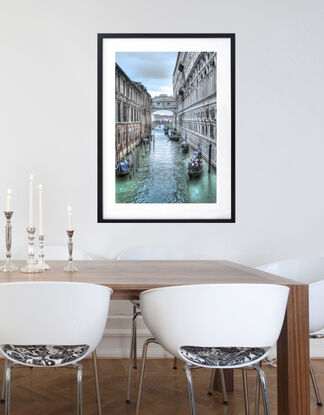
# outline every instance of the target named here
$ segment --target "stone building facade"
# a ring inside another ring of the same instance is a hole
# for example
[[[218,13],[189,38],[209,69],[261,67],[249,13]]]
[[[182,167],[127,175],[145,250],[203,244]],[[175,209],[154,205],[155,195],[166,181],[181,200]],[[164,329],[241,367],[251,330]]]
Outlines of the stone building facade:
[[[150,95],[142,84],[131,80],[118,64],[116,64],[115,73],[115,138],[116,162],[124,158],[129,153],[134,150],[135,147],[140,144],[142,138],[146,137],[151,134],[151,115],[152,99]]]
[[[217,111],[216,104],[216,73],[217,57],[216,52],[179,52],[178,54],[173,76],[173,90],[177,105],[175,120],[175,127],[194,149],[200,144],[202,148],[203,156],[208,159],[210,146],[211,146],[211,160],[213,165],[216,166],[216,144],[217,134],[216,115]]]

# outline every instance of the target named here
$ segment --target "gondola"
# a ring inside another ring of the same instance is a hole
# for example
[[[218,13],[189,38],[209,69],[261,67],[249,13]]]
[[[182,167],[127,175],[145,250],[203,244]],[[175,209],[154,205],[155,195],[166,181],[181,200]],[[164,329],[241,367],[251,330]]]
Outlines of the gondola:
[[[185,141],[181,142],[181,143],[180,147],[183,153],[187,153],[189,150],[189,144]]]
[[[129,159],[127,158],[128,159],[124,159],[118,162],[115,168],[116,176],[120,177],[127,176],[125,175],[129,174]]]
[[[179,136],[177,135],[172,135],[168,137],[170,138],[169,139],[172,141],[179,141]]]
[[[173,141],[179,141],[180,137],[176,132],[176,130],[170,130],[169,133],[169,139]]]
[[[190,159],[190,160],[188,163],[188,167],[187,172],[190,180],[195,177],[197,177],[201,175],[203,168],[203,162],[202,160],[198,158],[198,154],[199,153],[195,152]]]

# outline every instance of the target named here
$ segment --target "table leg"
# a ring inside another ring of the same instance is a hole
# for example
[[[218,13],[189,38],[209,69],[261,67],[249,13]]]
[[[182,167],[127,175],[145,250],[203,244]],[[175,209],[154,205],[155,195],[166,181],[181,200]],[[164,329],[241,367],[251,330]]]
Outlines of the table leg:
[[[278,393],[278,415],[310,415],[310,392],[309,369],[309,319],[308,296],[308,285],[289,285],[290,290],[286,314],[282,330],[277,345],[278,373],[277,381]]]
[[[234,390],[234,380],[233,369],[224,369],[224,374],[226,390],[228,392],[233,392]],[[219,371],[216,371],[215,382],[215,390],[222,392],[222,388],[220,378]]]

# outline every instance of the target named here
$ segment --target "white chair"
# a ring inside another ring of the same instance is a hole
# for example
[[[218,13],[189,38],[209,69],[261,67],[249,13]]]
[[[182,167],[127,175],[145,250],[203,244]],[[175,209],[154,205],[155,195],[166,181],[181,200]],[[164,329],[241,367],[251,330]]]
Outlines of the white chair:
[[[144,246],[139,246],[128,248],[121,252],[117,258],[119,261],[142,260],[196,260],[197,258],[185,249],[176,247],[159,245],[142,245]],[[132,370],[137,368],[137,318],[141,315],[139,303],[138,301],[132,301],[133,306],[132,327],[129,364],[129,366],[126,398],[126,402],[130,404],[131,390]],[[173,368],[177,369],[176,357],[174,360]]]
[[[45,261],[58,260],[68,260],[68,252],[66,246],[44,246],[44,257]],[[98,375],[97,364],[97,359],[96,350],[92,354],[92,359],[96,392],[96,396],[98,409],[98,415],[101,415],[101,400],[100,395]],[[93,260],[94,258],[85,252],[77,249],[73,249],[73,260]],[[2,384],[1,397],[0,396],[1,402],[5,402],[5,374],[7,361],[5,361],[4,372]],[[26,259],[26,250],[22,250],[14,257],[17,259]],[[38,247],[36,247],[35,252],[35,258],[38,259]]]
[[[44,258],[47,262],[47,260],[68,260],[68,253],[67,246],[44,246]],[[93,260],[94,258],[88,254],[82,251],[77,249],[73,249],[73,260]],[[13,257],[19,260],[25,260],[27,257],[27,249],[21,250]],[[38,247],[35,247],[35,259],[38,259]]]
[[[315,333],[324,328],[324,310],[323,306],[324,294],[324,257],[304,257],[302,258],[290,259],[264,265],[257,267],[257,269],[273,274],[284,277],[307,284],[309,284],[309,329],[310,333],[309,337],[312,339],[319,339],[324,337],[323,333]],[[310,373],[315,393],[318,406],[323,406],[312,365],[310,360],[309,364],[310,368]]]
[[[196,260],[197,258],[191,253],[184,249],[180,247],[176,247],[159,245],[145,245],[143,246],[138,246],[126,249],[122,252],[118,256],[117,260]]]
[[[150,290],[143,292],[140,296],[140,302],[142,314],[145,323],[153,335],[154,339],[148,339],[144,344],[141,370],[136,408],[136,415],[139,413],[141,395],[148,343],[157,342],[161,345],[170,353],[186,363],[184,367],[188,384],[191,415],[195,415],[194,395],[191,374],[191,369],[199,367],[225,369],[241,368],[245,371],[248,367],[256,369],[262,386],[265,414],[269,415],[269,407],[265,374],[258,363],[268,354],[272,346],[277,342],[283,323],[289,291],[288,287],[271,284],[208,284],[204,285],[178,286]]]
[[[68,259],[68,254],[67,247],[61,246],[45,246],[44,249],[44,256],[45,260],[61,260]],[[83,251],[77,249],[73,249],[73,259],[76,260],[93,260],[93,257]],[[37,249],[36,251],[36,259],[37,257]]]
[[[108,311],[112,289],[98,285],[82,283],[62,282],[23,282],[21,283],[8,283],[0,284],[0,315],[7,317],[0,319],[0,343],[1,351],[5,358],[12,362],[7,364],[6,371],[6,387],[5,414],[10,415],[10,400],[11,368],[17,365],[37,367],[54,367],[72,365],[77,368],[78,415],[82,415],[82,365],[77,362],[94,352],[102,337],[106,324]]]

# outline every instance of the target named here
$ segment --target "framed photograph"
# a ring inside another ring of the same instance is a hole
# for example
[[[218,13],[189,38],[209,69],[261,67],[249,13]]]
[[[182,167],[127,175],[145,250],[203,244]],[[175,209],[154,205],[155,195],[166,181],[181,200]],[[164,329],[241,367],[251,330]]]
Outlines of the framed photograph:
[[[235,34],[98,34],[98,222],[235,222]]]

